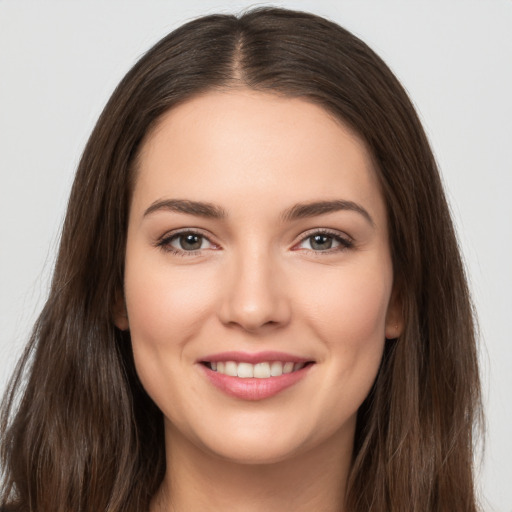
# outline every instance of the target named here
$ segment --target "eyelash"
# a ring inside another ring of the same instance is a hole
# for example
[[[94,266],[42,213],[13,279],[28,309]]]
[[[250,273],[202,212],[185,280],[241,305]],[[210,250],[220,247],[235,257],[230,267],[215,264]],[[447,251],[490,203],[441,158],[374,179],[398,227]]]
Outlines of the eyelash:
[[[304,234],[298,243],[294,244],[295,247],[316,236],[324,236],[329,237],[340,244],[338,247],[331,248],[324,250],[303,249],[317,256],[321,256],[343,251],[354,247],[354,242],[348,236],[342,236],[339,232],[326,229],[314,229]],[[202,231],[191,229],[187,229],[166,235],[159,239],[155,245],[163,251],[178,256],[185,257],[196,256],[201,253],[201,249],[187,251],[178,249],[172,246],[171,242],[180,237],[186,235],[196,235],[206,240],[211,244],[215,245]]]
[[[330,248],[326,250],[303,249],[316,256],[322,256],[329,255],[343,251],[354,247],[354,241],[346,235],[344,237],[340,232],[327,229],[319,229],[317,228],[304,233],[300,241],[293,246],[295,247],[316,236],[323,236],[330,237],[334,241],[340,244],[338,247]]]
[[[181,250],[174,247],[170,244],[173,240],[185,235],[196,235],[206,240],[214,245],[210,240],[203,232],[189,228],[184,230],[165,235],[157,241],[156,246],[165,252],[170,253],[177,256],[187,257],[199,255],[201,251],[201,249],[189,251]]]

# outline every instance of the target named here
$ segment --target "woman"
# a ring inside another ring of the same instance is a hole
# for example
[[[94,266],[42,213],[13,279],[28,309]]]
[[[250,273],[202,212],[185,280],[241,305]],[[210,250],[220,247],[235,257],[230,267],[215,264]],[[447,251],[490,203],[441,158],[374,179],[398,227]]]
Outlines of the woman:
[[[471,304],[450,217],[432,153],[410,101],[390,70],[364,43],[333,23],[313,15],[278,9],[259,9],[240,16],[209,16],[186,24],[162,40],[137,63],[114,92],[87,144],[73,186],[49,299],[35,327],[32,340],[4,402],[2,458],[5,471],[3,502],[14,510],[63,511],[217,510],[476,511],[472,466],[473,428],[479,412],[479,387]]]

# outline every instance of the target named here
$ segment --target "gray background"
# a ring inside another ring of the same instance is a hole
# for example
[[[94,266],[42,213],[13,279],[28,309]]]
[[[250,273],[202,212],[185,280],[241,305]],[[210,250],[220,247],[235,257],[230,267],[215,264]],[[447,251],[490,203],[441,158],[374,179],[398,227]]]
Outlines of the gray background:
[[[512,344],[508,322],[512,314],[512,2],[503,0],[475,1],[369,1],[275,1],[273,4],[310,11],[327,16],[359,35],[384,58],[405,85],[420,113],[441,168],[466,261],[481,328],[481,357],[488,428],[487,442],[479,480],[486,510],[512,512],[512,409],[508,401],[512,391]],[[157,1],[46,1],[0,0],[0,390],[2,389],[46,295],[70,185],[82,149],[100,111],[118,81],[141,54],[164,34],[192,17],[212,12],[236,12],[250,5],[242,2],[194,0],[185,2]]]

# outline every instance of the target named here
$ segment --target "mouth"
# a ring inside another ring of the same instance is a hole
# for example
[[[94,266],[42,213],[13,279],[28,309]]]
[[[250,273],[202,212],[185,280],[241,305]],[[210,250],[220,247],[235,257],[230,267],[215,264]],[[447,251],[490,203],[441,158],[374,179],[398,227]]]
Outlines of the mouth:
[[[203,361],[202,364],[211,370],[220,374],[245,379],[249,378],[266,379],[273,377],[279,377],[285,374],[290,374],[298,371],[309,365],[315,364],[313,361],[300,362],[286,361],[265,361],[254,364],[246,362],[229,361]]]
[[[236,352],[230,352],[207,357],[199,362],[204,374],[211,384],[228,395],[239,399],[252,401],[269,398],[296,384],[308,375],[315,364],[315,361],[286,354],[271,352],[256,354],[247,354]]]

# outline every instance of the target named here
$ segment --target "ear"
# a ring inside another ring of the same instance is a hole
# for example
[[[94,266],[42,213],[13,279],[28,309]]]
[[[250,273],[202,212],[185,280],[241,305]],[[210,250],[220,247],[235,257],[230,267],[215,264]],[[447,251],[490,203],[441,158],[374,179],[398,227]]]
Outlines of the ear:
[[[114,323],[119,330],[125,331],[129,330],[129,324],[127,312],[124,295],[122,292],[116,293],[116,297],[113,309],[113,319]]]
[[[385,338],[388,340],[396,339],[403,333],[404,325],[403,305],[400,294],[396,285],[395,284],[390,299],[386,315],[385,328]]]

